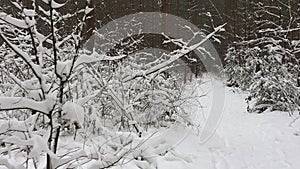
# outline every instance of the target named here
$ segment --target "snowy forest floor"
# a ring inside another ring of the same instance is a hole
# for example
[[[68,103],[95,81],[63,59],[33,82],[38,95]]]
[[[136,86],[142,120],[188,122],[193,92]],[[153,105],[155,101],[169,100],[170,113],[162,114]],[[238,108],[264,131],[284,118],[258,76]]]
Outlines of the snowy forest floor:
[[[185,128],[186,127],[177,126],[167,131],[162,131],[158,133],[160,141],[155,144],[175,145],[173,149],[164,155],[156,158],[155,162],[158,169],[250,169],[298,169],[300,166],[300,120],[293,122],[293,117],[289,117],[287,112],[267,112],[260,114],[251,114],[246,112],[247,105],[244,100],[246,96],[244,92],[239,92],[238,90],[225,87],[225,103],[223,116],[216,132],[208,142],[201,144],[200,145],[198,131]],[[144,165],[137,161],[133,161],[115,168],[131,169],[140,168],[153,168],[148,165]],[[200,101],[202,102],[204,112],[208,112],[211,105],[211,91],[209,91],[207,97],[203,97]],[[204,85],[201,90],[208,90],[207,85]],[[199,123],[202,117],[201,115],[197,115]],[[197,113],[196,109],[193,113]]]

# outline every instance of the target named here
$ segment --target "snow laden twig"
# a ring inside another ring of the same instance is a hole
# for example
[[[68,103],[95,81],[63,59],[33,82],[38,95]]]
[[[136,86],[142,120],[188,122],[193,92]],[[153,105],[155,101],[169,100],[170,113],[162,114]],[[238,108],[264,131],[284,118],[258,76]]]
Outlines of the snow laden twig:
[[[0,111],[11,110],[25,109],[34,110],[42,113],[43,114],[48,115],[49,111],[51,111],[52,107],[51,108],[52,104],[50,103],[49,105],[49,101],[40,101],[40,102],[30,99],[22,97],[0,97]]]

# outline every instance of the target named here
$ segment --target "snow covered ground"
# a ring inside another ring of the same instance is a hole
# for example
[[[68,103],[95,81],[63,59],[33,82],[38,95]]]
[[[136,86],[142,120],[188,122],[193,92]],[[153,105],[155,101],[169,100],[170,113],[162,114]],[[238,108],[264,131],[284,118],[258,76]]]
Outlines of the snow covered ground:
[[[300,168],[300,120],[293,123],[293,118],[288,116],[286,112],[268,112],[261,114],[250,114],[246,112],[246,103],[244,102],[245,94],[230,88],[225,88],[226,94],[224,112],[220,123],[216,132],[208,142],[200,144],[199,137],[199,131],[195,130],[187,129],[181,126],[177,126],[167,131],[161,131],[151,139],[156,141],[150,149],[157,152],[157,147],[164,147],[167,152],[158,157],[145,157],[148,164],[144,161],[134,160],[120,167],[115,168],[133,169],[138,168],[178,169],[271,169],[296,169]],[[203,111],[209,112],[211,101],[211,91],[209,95],[201,100],[203,104]],[[201,123],[203,116],[198,114],[196,121]],[[149,165],[152,161],[156,165]],[[203,89],[207,89],[206,85]]]
[[[300,168],[300,120],[293,122],[293,117],[289,117],[286,112],[268,112],[261,114],[250,114],[246,112],[246,103],[244,102],[245,94],[235,89],[224,87],[226,95],[222,118],[214,135],[205,143],[200,142],[201,127],[205,119],[213,106],[219,106],[212,104],[212,89],[209,82],[199,88],[200,93],[203,91],[208,92],[207,97],[200,98],[203,108],[201,110],[194,107],[190,107],[193,112],[193,121],[200,128],[177,125],[169,129],[161,129],[136,151],[131,154],[136,154],[137,158],[133,160],[131,155],[128,157],[129,161],[125,161],[124,165],[113,167],[115,169],[211,169],[296,169]],[[93,162],[81,167],[84,168],[92,168]],[[9,160],[13,162],[14,158]]]

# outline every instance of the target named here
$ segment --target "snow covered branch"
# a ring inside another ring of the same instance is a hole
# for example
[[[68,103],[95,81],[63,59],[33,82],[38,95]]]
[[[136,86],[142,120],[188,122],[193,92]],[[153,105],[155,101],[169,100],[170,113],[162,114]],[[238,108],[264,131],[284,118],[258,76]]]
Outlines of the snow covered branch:
[[[111,57],[106,55],[100,54],[98,54],[98,53],[94,51],[91,55],[85,54],[81,54],[75,62],[74,67],[75,68],[79,66],[80,65],[85,64],[89,64],[98,62],[103,61],[110,61],[119,60],[126,57],[126,55],[122,55]]]
[[[27,29],[34,25],[35,23],[34,21],[30,21],[26,22],[26,21],[22,19],[18,19],[11,16],[3,12],[0,12],[0,21],[2,21],[9,24],[19,28]]]
[[[170,59],[164,62],[159,64],[144,72],[140,72],[134,75],[126,77],[127,78],[123,79],[123,82],[127,82],[132,80],[138,77],[141,77],[149,75],[158,71],[166,67],[174,62],[185,55],[192,51],[197,49],[218,32],[222,30],[226,24],[224,24],[215,28],[215,30],[208,35],[200,42],[191,46],[185,47],[178,51],[175,51],[174,54],[171,53]]]
[[[47,101],[40,101],[40,102],[30,99],[22,97],[0,97],[0,111],[10,110],[25,109],[34,110],[40,112],[44,114],[48,114],[52,109],[53,108],[51,102]]]

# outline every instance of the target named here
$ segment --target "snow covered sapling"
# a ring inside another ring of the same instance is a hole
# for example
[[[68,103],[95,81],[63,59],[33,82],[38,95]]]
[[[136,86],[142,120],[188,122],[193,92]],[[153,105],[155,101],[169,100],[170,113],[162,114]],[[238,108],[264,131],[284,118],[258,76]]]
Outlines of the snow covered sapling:
[[[76,73],[75,68],[81,64],[80,59],[80,50],[82,43],[82,37],[85,31],[84,26],[87,16],[92,10],[89,6],[82,9],[71,14],[63,14],[58,11],[67,3],[60,4],[52,0],[34,1],[28,6],[24,6],[23,2],[15,1],[10,1],[13,9],[18,12],[13,15],[4,11],[0,11],[0,35],[5,44],[1,46],[1,65],[1,71],[4,79],[0,84],[6,89],[1,91],[0,103],[1,117],[6,120],[1,124],[1,142],[7,145],[13,144],[14,148],[14,155],[18,155],[17,151],[21,152],[31,164],[37,165],[43,154],[47,153],[47,168],[55,168],[60,162],[56,162],[59,158],[56,154],[58,150],[59,139],[66,120],[83,125],[83,112],[77,113],[82,108],[74,103],[75,99],[71,97],[67,94],[73,82],[73,78]],[[73,31],[69,34],[61,34],[62,26],[67,19],[79,20],[78,24],[74,26]],[[76,110],[69,112],[71,106],[75,106]],[[4,153],[12,150],[4,150],[0,153]],[[103,60],[101,58],[96,61]]]

